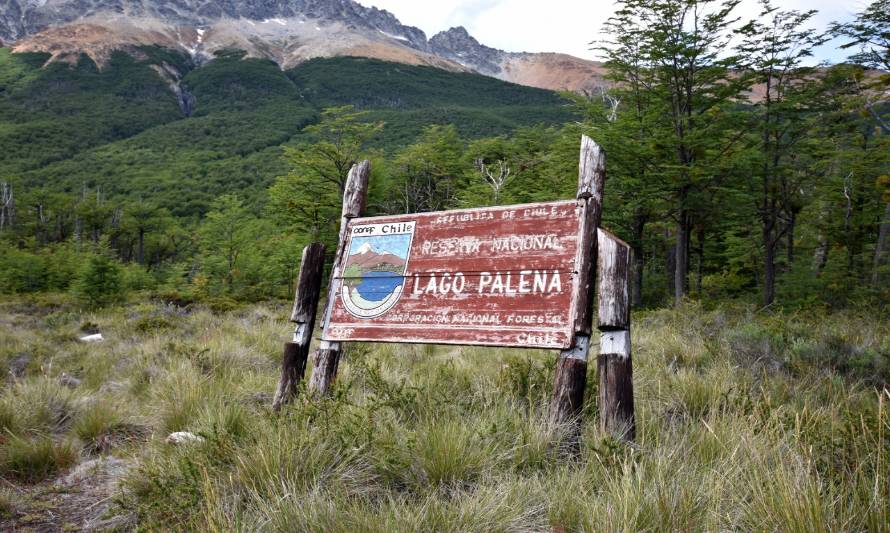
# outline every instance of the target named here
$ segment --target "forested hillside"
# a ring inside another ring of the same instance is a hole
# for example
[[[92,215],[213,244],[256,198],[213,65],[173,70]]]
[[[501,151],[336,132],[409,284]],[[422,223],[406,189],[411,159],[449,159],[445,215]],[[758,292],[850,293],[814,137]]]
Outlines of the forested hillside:
[[[449,73],[435,69],[348,58],[312,61],[285,73],[269,60],[243,59],[241,53],[224,54],[202,68],[194,68],[184,56],[154,48],[142,48],[146,57],[140,61],[120,51],[101,72],[87,57],[75,67],[55,62],[42,68],[48,55],[0,53],[0,72],[3,77],[0,105],[4,125],[0,174],[26,191],[43,188],[51,192],[93,190],[116,202],[137,197],[149,198],[181,217],[202,215],[213,198],[225,192],[238,192],[253,204],[275,176],[287,170],[280,157],[280,145],[298,142],[303,127],[318,120],[318,110],[329,105],[354,104],[387,121],[388,126],[372,145],[389,151],[412,140],[428,124],[455,124],[464,136],[475,137],[509,132],[520,126],[561,123],[572,117],[561,99],[552,93],[505,83],[478,75]],[[176,85],[184,96],[178,96],[158,74],[159,65],[183,78]]]
[[[115,53],[101,70],[84,55],[76,65],[46,62],[48,55],[0,52],[0,178],[4,182],[3,262],[9,274],[0,283],[3,292],[74,290],[83,260],[108,261],[125,272],[113,299],[130,290],[147,290],[183,301],[207,299],[242,300],[287,295],[301,242],[334,239],[341,190],[350,165],[364,157],[372,160],[370,213],[395,213],[572,197],[579,135],[588,134],[604,147],[609,157],[604,216],[607,224],[634,246],[635,305],[679,303],[685,298],[744,298],[771,304],[843,306],[886,296],[889,240],[887,51],[869,32],[882,36],[881,5],[860,15],[863,22],[833,28],[857,53],[847,65],[808,67],[803,63],[826,36],[810,28],[812,14],[772,10],[739,28],[726,11],[631,2],[609,22],[602,46],[614,88],[592,95],[559,95],[476,75],[358,58],[317,59],[283,72],[276,64],[229,49],[201,66],[179,53],[150,46]],[[691,31],[680,21],[699,16],[702,26]]]

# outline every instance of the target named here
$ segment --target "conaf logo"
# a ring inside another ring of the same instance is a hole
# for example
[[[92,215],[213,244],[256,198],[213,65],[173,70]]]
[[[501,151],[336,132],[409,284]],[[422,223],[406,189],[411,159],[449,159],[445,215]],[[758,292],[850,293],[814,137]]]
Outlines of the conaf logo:
[[[374,318],[382,315],[394,306],[399,300],[403,292],[406,270],[415,226],[414,222],[400,222],[396,223],[370,224],[350,227],[351,236],[347,257],[343,269],[340,295],[346,309],[352,315],[359,318]]]

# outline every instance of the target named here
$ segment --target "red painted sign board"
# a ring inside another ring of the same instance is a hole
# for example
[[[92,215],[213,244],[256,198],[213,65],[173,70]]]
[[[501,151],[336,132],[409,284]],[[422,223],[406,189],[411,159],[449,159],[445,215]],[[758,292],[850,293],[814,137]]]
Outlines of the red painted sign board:
[[[572,340],[572,303],[577,295],[575,260],[578,242],[580,212],[576,200],[545,203],[353,219],[349,222],[344,252],[334,270],[335,298],[322,340],[460,344],[550,348],[568,348]]]

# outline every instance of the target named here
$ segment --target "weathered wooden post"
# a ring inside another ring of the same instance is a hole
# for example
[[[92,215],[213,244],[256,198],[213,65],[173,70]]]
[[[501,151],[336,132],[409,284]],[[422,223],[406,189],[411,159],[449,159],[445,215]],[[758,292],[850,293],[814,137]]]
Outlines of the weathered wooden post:
[[[601,207],[605,178],[605,152],[588,136],[582,136],[579,166],[579,176],[577,198],[581,210],[578,243],[575,261],[578,289],[572,312],[573,320],[574,342],[572,347],[560,352],[555,372],[553,391],[551,397],[549,417],[550,426],[554,428],[576,420],[581,410],[586,385],[587,359],[592,328],[592,307],[595,291],[597,256],[597,231],[601,218]]]
[[[303,379],[320,295],[324,262],[325,245],[317,242],[304,247],[302,257],[293,307],[290,320],[296,324],[292,342],[285,343],[280,380],[273,401],[273,408],[276,412],[296,394],[299,382]]]
[[[600,229],[598,233],[598,255],[599,259],[598,280],[598,327],[601,333],[600,342],[600,353],[598,358],[600,430],[626,440],[634,440],[635,433],[630,332],[630,312],[628,286],[631,250],[630,246],[607,231]]]
[[[350,168],[344,192],[338,245],[329,283],[328,294],[323,321],[324,332],[322,338],[325,339],[336,294],[337,281],[341,274],[342,261],[346,252],[345,247],[347,232],[347,226],[349,219],[360,216],[365,206],[370,170],[370,163],[367,159]],[[331,342],[322,340],[314,356],[314,365],[308,388],[316,395],[325,395],[329,393],[331,384],[335,378],[341,354],[341,346],[339,342]]]

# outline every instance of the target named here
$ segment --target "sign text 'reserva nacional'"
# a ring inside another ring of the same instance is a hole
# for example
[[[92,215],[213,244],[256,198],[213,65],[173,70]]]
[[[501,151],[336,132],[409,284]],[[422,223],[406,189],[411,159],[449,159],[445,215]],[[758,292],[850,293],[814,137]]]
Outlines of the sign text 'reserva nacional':
[[[348,226],[344,253],[334,270],[335,298],[323,340],[466,344],[555,348],[568,348],[571,342],[572,303],[577,291],[575,263],[579,226],[579,213],[576,200],[430,213],[352,219]]]

